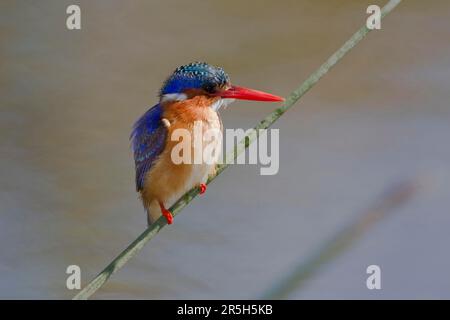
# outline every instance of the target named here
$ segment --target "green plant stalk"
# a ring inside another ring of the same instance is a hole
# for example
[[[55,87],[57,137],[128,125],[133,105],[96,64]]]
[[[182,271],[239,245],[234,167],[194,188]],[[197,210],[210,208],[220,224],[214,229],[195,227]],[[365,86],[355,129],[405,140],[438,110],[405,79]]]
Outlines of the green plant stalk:
[[[276,109],[251,130],[247,134],[235,147],[232,151],[227,154],[224,163],[218,166],[215,174],[208,179],[207,184],[211,182],[221,173],[253,142],[258,138],[259,133],[259,129],[267,129],[290,108],[308,91],[340,60],[372,30],[364,25],[340,48],[323,64],[303,82],[303,84],[290,94],[282,106]],[[122,267],[138,252],[142,249],[144,245],[154,237],[167,223],[164,217],[161,217],[156,221],[140,235],[124,250],[102,271],[76,295],[73,299],[78,300],[87,299],[106,283],[111,275]],[[193,188],[180,198],[170,209],[174,217],[195,198],[199,193],[198,188]],[[381,17],[383,18],[399,4],[402,0],[391,0],[382,8]]]

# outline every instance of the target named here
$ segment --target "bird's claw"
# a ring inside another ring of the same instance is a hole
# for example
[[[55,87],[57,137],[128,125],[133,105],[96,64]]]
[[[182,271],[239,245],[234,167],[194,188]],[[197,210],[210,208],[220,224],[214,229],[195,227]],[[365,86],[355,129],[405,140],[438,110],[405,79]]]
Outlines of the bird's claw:
[[[203,183],[202,182],[199,186],[199,192],[201,195],[205,193],[207,189],[207,185]]]
[[[167,224],[169,224],[169,225],[173,223],[173,216],[171,212],[168,210],[166,209],[162,211],[162,215],[166,218]]]
[[[164,204],[161,202],[159,202],[160,207],[162,215],[166,218],[167,224],[169,224],[169,225],[173,223],[173,216],[171,212],[165,208]]]

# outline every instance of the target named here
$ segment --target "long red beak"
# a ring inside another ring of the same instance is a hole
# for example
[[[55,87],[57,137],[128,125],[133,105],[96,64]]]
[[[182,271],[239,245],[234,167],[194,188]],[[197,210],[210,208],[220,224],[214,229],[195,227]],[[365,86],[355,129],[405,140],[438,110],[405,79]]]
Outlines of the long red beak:
[[[217,95],[223,98],[228,98],[244,100],[263,101],[271,102],[275,102],[284,101],[284,98],[264,92],[243,87],[237,86],[231,86],[230,88],[224,91],[217,93]]]

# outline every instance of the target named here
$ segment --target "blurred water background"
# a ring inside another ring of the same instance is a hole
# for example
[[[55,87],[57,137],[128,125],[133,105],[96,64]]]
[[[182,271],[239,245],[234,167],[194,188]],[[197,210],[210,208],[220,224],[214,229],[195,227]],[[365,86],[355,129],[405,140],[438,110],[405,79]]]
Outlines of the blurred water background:
[[[364,23],[368,4],[381,4],[385,1],[244,1],[51,1],[2,0],[0,10],[0,298],[70,298],[76,293],[65,288],[67,265],[78,264],[85,284],[146,227],[145,215],[134,189],[134,167],[128,139],[132,123],[157,101],[157,92],[164,78],[178,65],[201,59],[225,68],[234,83],[286,95],[294,89]],[[99,299],[116,298],[255,298],[329,236],[372,202],[387,186],[407,177],[425,176],[430,186],[392,216],[372,229],[353,248],[328,265],[290,298],[450,298],[450,255],[448,250],[450,215],[450,89],[450,2],[406,0],[382,23],[382,30],[373,32],[274,126],[280,129],[280,172],[273,176],[260,176],[258,166],[235,165],[209,186],[207,195],[194,201],[135,258],[94,296]],[[237,102],[221,112],[225,128],[249,128],[273,109],[273,104]],[[70,31],[65,28],[66,6],[77,3],[82,7],[82,31]],[[382,290],[366,289],[366,266],[377,263],[382,269]]]

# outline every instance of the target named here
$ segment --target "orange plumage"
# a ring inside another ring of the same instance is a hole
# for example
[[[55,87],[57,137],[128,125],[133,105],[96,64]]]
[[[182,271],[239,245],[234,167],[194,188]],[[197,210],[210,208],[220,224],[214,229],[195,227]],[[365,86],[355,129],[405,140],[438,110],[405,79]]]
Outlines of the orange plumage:
[[[215,162],[210,160],[218,159],[218,153],[221,148],[221,139],[213,139],[207,143],[196,144],[195,139],[204,139],[205,133],[214,130],[223,130],[217,110],[223,105],[237,99],[263,101],[282,101],[282,98],[263,92],[231,85],[228,76],[222,68],[216,67],[200,62],[196,62],[177,68],[164,84],[161,90],[159,103],[145,113],[135,124],[131,135],[136,169],[136,188],[141,195],[144,206],[147,210],[149,224],[153,223],[162,213],[170,224],[173,218],[171,214],[167,209],[174,203],[187,191],[196,186],[201,186],[202,193],[206,188],[204,184],[215,169]],[[192,157],[199,154],[200,161],[188,161],[180,164],[173,159],[174,152],[180,141],[173,139],[177,130],[186,131],[191,138],[184,152],[188,150]],[[207,146],[211,151],[211,147],[217,151],[216,156],[206,161],[203,156]],[[196,134],[196,122],[201,124],[200,137]]]
[[[221,123],[218,114],[210,106],[220,98],[216,97],[199,96],[195,96],[191,99],[167,103],[162,105],[163,113],[163,119],[166,119],[170,124],[167,129],[168,131],[165,148],[146,175],[144,186],[141,194],[144,205],[148,212],[150,224],[161,215],[159,202],[161,202],[168,208],[186,192],[192,188],[206,182],[209,174],[214,173],[216,164],[185,164],[187,163],[176,164],[171,160],[172,150],[179,141],[172,141],[173,132],[178,129],[185,129],[189,132],[191,137],[195,137],[193,130],[195,121],[201,121],[203,130],[207,130],[211,128],[221,130]],[[191,153],[192,157],[197,152],[203,154],[203,150],[196,150],[193,138],[190,143],[192,148]]]

